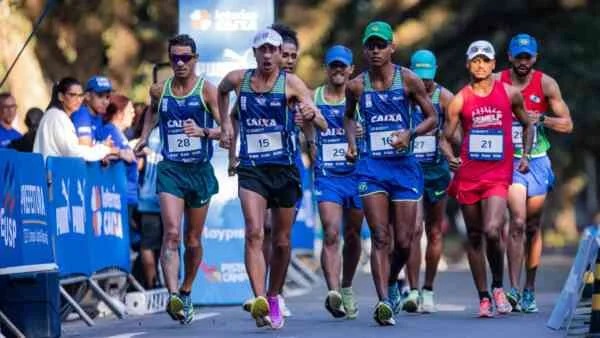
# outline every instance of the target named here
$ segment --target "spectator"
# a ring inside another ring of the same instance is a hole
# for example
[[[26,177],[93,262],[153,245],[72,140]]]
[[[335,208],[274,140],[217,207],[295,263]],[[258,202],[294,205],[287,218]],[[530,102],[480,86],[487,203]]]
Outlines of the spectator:
[[[138,139],[141,135],[143,124],[142,118],[147,108],[146,104],[142,102],[137,102],[133,104],[134,108],[134,117],[133,121],[132,126],[125,130],[125,134],[128,140]]]
[[[112,85],[108,78],[101,76],[94,76],[87,81],[85,91],[86,91],[84,103],[79,109],[72,114],[71,119],[75,125],[76,131],[80,144],[89,146],[95,143],[104,141],[99,137],[99,133],[103,125],[103,116],[106,112],[107,107],[110,101],[110,95],[112,91]]]
[[[43,115],[43,111],[38,108],[30,108],[26,114],[25,121],[28,131],[24,134],[22,138],[14,140],[10,143],[9,147],[22,152],[32,152],[36,133]]]
[[[127,169],[127,180],[128,184],[127,197],[128,205],[130,209],[130,216],[132,215],[133,209],[137,204],[137,196],[138,174],[136,159],[134,154],[123,132],[126,129],[131,126],[134,115],[134,110],[132,102],[125,96],[116,94],[111,96],[109,104],[103,117],[105,123],[103,127],[98,133],[101,139],[105,139],[110,138],[113,142],[114,146],[119,149],[119,155],[114,158],[125,162]]]
[[[4,92],[6,93],[0,93],[0,148],[5,148],[9,145],[12,140],[18,139],[22,137],[22,134],[20,133],[11,126],[16,116],[16,110],[17,106],[14,97],[10,93]]]
[[[49,156],[58,156],[79,157],[87,161],[95,161],[100,160],[110,154],[116,152],[110,147],[112,141],[108,140],[104,143],[100,143],[93,146],[80,145],[76,134],[74,125],[69,117],[81,106],[82,100],[84,95],[80,81],[70,77],[65,77],[53,87],[52,96],[48,109],[42,118],[35,138],[33,151],[37,153],[41,153],[45,159]]]

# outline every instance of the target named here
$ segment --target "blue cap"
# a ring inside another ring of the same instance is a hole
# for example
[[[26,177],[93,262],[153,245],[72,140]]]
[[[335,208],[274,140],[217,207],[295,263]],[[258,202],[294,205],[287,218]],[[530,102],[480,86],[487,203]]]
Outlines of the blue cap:
[[[94,76],[87,81],[85,91],[88,92],[103,93],[112,91],[112,87],[111,83],[109,79],[103,76]]]
[[[346,47],[342,45],[335,45],[328,50],[325,55],[325,61],[326,65],[328,65],[335,61],[341,62],[347,66],[352,65],[353,60],[353,56],[351,50]]]
[[[437,67],[436,57],[431,51],[427,50],[418,50],[412,55],[411,60],[411,69],[419,78],[428,80],[432,80],[435,78]]]
[[[538,47],[537,42],[535,38],[527,34],[522,34],[517,35],[512,38],[509,44],[509,53],[514,57],[522,53],[525,53],[531,56],[537,56]]]

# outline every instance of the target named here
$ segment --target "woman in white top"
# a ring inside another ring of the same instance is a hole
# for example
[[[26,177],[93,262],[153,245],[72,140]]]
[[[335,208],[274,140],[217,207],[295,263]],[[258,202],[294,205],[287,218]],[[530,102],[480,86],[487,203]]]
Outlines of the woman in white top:
[[[80,145],[70,115],[78,109],[82,102],[84,94],[83,89],[79,81],[70,77],[66,77],[53,86],[52,98],[48,108],[41,121],[34,142],[33,152],[42,154],[45,160],[48,156],[69,157],[78,157],[88,161],[95,161],[100,160],[110,154],[119,151],[111,147],[112,142],[110,139],[101,144],[96,144],[92,146]]]

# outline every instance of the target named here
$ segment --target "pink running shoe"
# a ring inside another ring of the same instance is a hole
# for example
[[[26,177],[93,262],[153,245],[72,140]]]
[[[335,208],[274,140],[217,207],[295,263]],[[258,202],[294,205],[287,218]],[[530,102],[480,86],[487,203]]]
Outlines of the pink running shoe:
[[[493,296],[496,310],[498,314],[507,314],[511,312],[512,312],[512,307],[507,299],[504,291],[503,288],[494,288],[492,291]]]
[[[279,300],[277,296],[268,296],[269,310],[269,317],[272,330],[273,329],[279,329],[283,328],[284,324],[284,318],[281,311],[280,312]]]
[[[491,318],[493,317],[492,306],[491,300],[489,298],[485,297],[480,300],[479,313],[479,317],[482,318]]]

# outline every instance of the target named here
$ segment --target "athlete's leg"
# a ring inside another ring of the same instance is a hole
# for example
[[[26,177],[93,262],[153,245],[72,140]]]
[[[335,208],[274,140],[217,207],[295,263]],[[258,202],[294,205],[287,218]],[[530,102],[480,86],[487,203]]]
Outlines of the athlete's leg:
[[[461,205],[461,208],[467,230],[468,241],[467,242],[467,255],[475,285],[480,295],[484,292],[488,292],[487,282],[485,257],[483,251],[483,221],[480,201],[479,203],[465,205]]]
[[[525,249],[526,261],[526,277],[525,288],[532,290],[535,288],[535,282],[536,272],[540,262],[542,251],[541,221],[541,217],[546,195],[542,195],[532,197],[527,200],[527,221]]]
[[[378,297],[380,301],[386,301],[388,298],[388,282],[390,271],[390,260],[391,228],[389,222],[389,203],[388,196],[383,193],[376,193],[362,198],[365,216],[371,232],[371,241],[372,245],[371,254],[371,263],[372,275]]]
[[[511,288],[519,288],[519,284],[523,263],[525,239],[527,194],[527,190],[524,185],[516,183],[511,185],[509,189],[509,198],[508,202],[510,213],[509,234],[506,242],[509,276]]]
[[[288,265],[290,261],[291,247],[290,239],[291,229],[295,216],[295,207],[289,208],[272,208],[273,221],[272,234],[272,252],[270,265],[269,283],[267,295],[273,297],[278,295],[284,284]]]
[[[341,262],[341,258],[339,253],[340,235],[340,230],[343,214],[343,207],[337,203],[324,201],[318,204],[320,217],[322,222],[324,234],[323,235],[323,248],[321,254],[321,262],[328,290],[338,290],[340,286]]]
[[[184,239],[185,251],[184,257],[185,269],[184,280],[180,290],[187,292],[190,292],[199,267],[202,260],[203,250],[201,240],[202,233],[206,218],[209,205],[207,204],[199,208],[186,208],[186,216],[187,226],[185,230],[185,235]]]
[[[392,225],[394,233],[394,249],[391,256],[392,261],[391,264],[389,277],[388,281],[389,285],[395,284],[396,282],[397,275],[408,260],[411,252],[411,244],[415,239],[415,234],[417,219],[418,201],[400,201],[398,202],[392,202],[394,216]]]
[[[264,232],[263,245],[262,247],[264,259],[266,266],[266,271],[268,271],[270,259],[271,259],[272,225],[273,224],[272,219],[272,213],[270,208],[265,210]]]
[[[345,288],[351,286],[361,255],[361,240],[360,236],[361,228],[364,216],[363,210],[353,208],[345,209],[344,243],[343,250],[343,271],[341,288]]]
[[[492,196],[482,201],[483,231],[486,241],[487,258],[492,274],[492,283],[493,287],[501,287],[503,279],[504,245],[502,238],[502,230],[505,225],[505,213],[507,205],[506,199],[498,196]]]
[[[182,216],[184,209],[184,200],[171,194],[162,191],[159,195],[159,200],[161,212],[161,216],[164,229],[163,232],[163,240],[161,256],[161,264],[163,269],[165,281],[167,289],[170,293],[174,293],[178,291],[179,255],[180,233]]]
[[[434,204],[425,202],[425,227],[427,238],[427,243],[425,259],[426,264],[425,277],[423,288],[431,291],[433,288],[434,279],[436,275],[443,248],[443,239],[442,226],[445,219],[445,212],[448,198],[446,196]]]
[[[266,199],[256,192],[243,188],[239,188],[239,195],[245,222],[245,263],[251,286],[255,296],[265,296],[265,278],[266,268],[262,249],[263,237],[264,216],[267,203]]]
[[[411,288],[414,289],[418,288],[420,268],[422,253],[420,240],[423,233],[423,221],[425,217],[424,204],[425,197],[418,202],[417,219],[415,225],[415,232],[414,239],[411,244],[411,248],[409,258],[405,269],[408,282]]]

